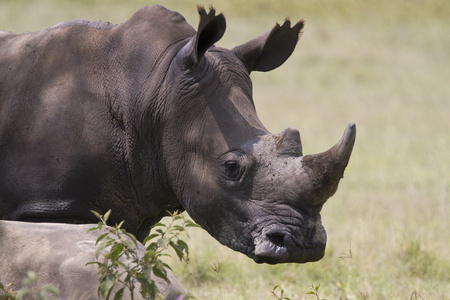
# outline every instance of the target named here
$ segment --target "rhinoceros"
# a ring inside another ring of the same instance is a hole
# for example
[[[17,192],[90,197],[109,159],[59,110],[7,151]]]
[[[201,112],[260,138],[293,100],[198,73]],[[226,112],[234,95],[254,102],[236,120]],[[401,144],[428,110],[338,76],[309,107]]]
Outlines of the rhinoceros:
[[[303,19],[292,25],[288,19],[268,32],[232,49],[226,49],[215,46],[225,32],[226,24],[223,14],[199,7],[200,20],[197,31],[178,13],[157,5],[141,9],[121,25],[85,20],[68,21],[38,32],[20,34],[0,32],[0,219],[39,222],[89,223],[97,221],[91,210],[102,213],[112,208],[111,223],[125,221],[124,228],[142,240],[153,225],[170,211],[185,211],[215,238],[223,244],[250,257],[258,263],[301,263],[319,260],[324,256],[326,234],[321,222],[320,211],[326,200],[334,194],[349,160],[356,136],[355,123],[349,123],[338,143],[326,152],[303,156],[299,131],[292,126],[277,134],[271,134],[258,119],[252,97],[251,71],[271,71],[283,64],[293,52],[304,25]]]
[[[35,272],[37,276],[33,286],[35,295],[46,285],[55,288],[59,291],[61,299],[71,300],[90,299],[98,299],[99,276],[96,265],[87,263],[95,261],[96,241],[99,235],[105,233],[103,229],[100,234],[96,231],[86,232],[94,226],[85,224],[76,225],[72,224],[44,223],[36,223],[12,221],[0,221],[0,282],[5,285],[13,284],[12,289],[17,290],[21,287],[21,283],[29,271]],[[167,270],[168,283],[163,279],[153,275],[152,277],[159,291],[160,297],[169,300],[179,300],[185,298],[186,293],[174,276]],[[139,242],[135,250],[137,255],[143,257],[146,248]],[[136,288],[133,299],[143,299],[138,291],[140,287],[138,282],[135,282]],[[130,265],[134,264],[133,260],[120,257],[122,262]],[[123,295],[123,299],[132,299],[127,288]],[[122,285],[117,283],[114,294]]]

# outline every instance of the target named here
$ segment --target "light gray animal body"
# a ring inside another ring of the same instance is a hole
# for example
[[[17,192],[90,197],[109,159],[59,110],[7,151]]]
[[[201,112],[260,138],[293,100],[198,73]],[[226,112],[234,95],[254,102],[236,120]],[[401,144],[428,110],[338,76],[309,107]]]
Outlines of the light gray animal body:
[[[97,237],[106,231],[86,231],[94,225],[84,224],[80,225],[51,223],[39,223],[8,221],[0,221],[0,282],[5,285],[12,283],[12,290],[18,290],[21,286],[21,282],[27,275],[28,270],[37,273],[37,282],[34,283],[35,293],[47,285],[59,290],[61,299],[71,300],[92,299],[99,299],[97,290],[99,285],[99,276],[96,265],[92,264],[86,266],[87,263],[95,261],[95,244]],[[169,271],[168,276],[170,284],[155,276],[153,277],[161,294],[168,300],[182,299],[179,295],[185,296],[185,291]],[[145,250],[144,246],[138,242],[137,254],[142,257]],[[140,285],[136,283],[135,299],[143,299],[138,291]],[[130,292],[124,292],[124,299],[130,299]],[[130,264],[133,262],[122,259],[122,262]]]

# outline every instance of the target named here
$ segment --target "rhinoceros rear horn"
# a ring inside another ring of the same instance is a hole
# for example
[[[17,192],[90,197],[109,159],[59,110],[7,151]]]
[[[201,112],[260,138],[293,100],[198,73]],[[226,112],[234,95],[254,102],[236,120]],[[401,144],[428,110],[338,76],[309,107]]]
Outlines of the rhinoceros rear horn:
[[[332,196],[336,191],[340,180],[343,176],[344,171],[349,161],[356,138],[356,126],[353,122],[348,124],[346,129],[341,139],[332,148],[325,152],[312,155],[307,155],[303,157],[303,165],[309,170],[311,186],[307,187],[310,191],[309,200],[309,204],[317,206],[324,204],[328,198]]]
[[[276,143],[277,149],[277,155],[281,155],[302,156],[302,147],[300,135],[299,131],[296,128],[290,127],[285,130],[279,134],[274,135]]]
[[[301,20],[292,27],[290,20],[286,20],[281,26],[278,24],[270,31],[242,45],[235,47],[233,50],[236,55],[245,65],[249,73],[252,71],[270,71],[282,65],[290,56],[294,50],[299,38],[301,31],[304,26],[305,21]]]
[[[180,50],[185,67],[190,68],[198,65],[207,50],[223,36],[226,28],[226,23],[225,18],[222,13],[216,16],[215,14],[215,10],[212,6],[208,14],[202,6],[198,6],[198,12],[200,16],[199,26],[197,32],[187,44]]]

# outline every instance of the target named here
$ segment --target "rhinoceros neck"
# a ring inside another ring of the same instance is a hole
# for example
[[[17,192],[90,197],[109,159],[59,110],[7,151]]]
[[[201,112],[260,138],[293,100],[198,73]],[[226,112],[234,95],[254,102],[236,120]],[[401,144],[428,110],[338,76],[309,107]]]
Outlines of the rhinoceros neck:
[[[130,170],[130,179],[133,183],[134,191],[144,209],[141,217],[146,216],[141,225],[144,231],[152,224],[158,221],[164,215],[166,210],[174,211],[182,209],[167,181],[164,153],[161,146],[162,140],[162,132],[167,124],[163,114],[167,109],[167,90],[163,87],[171,63],[178,52],[195,33],[194,29],[186,23],[182,16],[158,6],[152,6],[140,10],[125,23],[117,26],[112,30],[108,54],[104,63],[110,69],[103,79],[106,98],[112,116],[117,118],[118,128],[123,134],[127,164]]]

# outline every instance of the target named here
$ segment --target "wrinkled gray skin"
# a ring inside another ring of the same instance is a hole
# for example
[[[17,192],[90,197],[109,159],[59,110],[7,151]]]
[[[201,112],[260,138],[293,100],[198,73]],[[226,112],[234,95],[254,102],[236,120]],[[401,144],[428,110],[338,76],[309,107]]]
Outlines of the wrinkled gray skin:
[[[92,264],[86,266],[87,263],[95,261],[96,240],[99,235],[106,232],[104,230],[87,232],[91,225],[56,224],[52,223],[35,223],[11,221],[0,221],[0,282],[5,285],[13,284],[12,289],[17,290],[21,288],[23,279],[27,276],[28,270],[37,273],[37,280],[33,286],[37,289],[34,295],[46,285],[57,288],[60,293],[60,299],[72,300],[89,299],[98,299],[99,276],[96,265]],[[177,296],[186,294],[177,280],[168,272],[169,285],[162,279],[155,276],[152,277],[163,298],[170,300],[181,299]],[[138,242],[137,254],[142,257],[146,248]],[[139,291],[139,286],[136,281],[136,291],[133,299],[142,299]],[[128,289],[124,294],[124,299],[131,299]],[[121,262],[132,265],[131,260],[127,260],[122,257]],[[118,283],[116,291],[120,288]]]
[[[144,7],[120,26],[90,21],[74,21],[63,23],[39,32],[22,34],[0,33],[0,216],[10,220],[80,223],[97,222],[89,210],[101,212],[112,209],[112,223],[125,219],[125,228],[143,240],[152,225],[166,215],[166,211],[186,210],[192,218],[223,244],[250,257],[259,263],[308,262],[323,258],[326,240],[319,213],[326,200],[334,194],[350,157],[356,134],[355,124],[349,124],[342,138],[335,147],[321,154],[303,156],[299,131],[290,127],[282,133],[273,135],[263,126],[257,116],[252,98],[252,84],[249,76],[252,71],[269,71],[281,65],[292,54],[303,26],[303,20],[292,26],[289,21],[250,41],[231,50],[214,47],[225,31],[225,17],[199,8],[200,21],[197,33],[179,14],[158,6]]]

